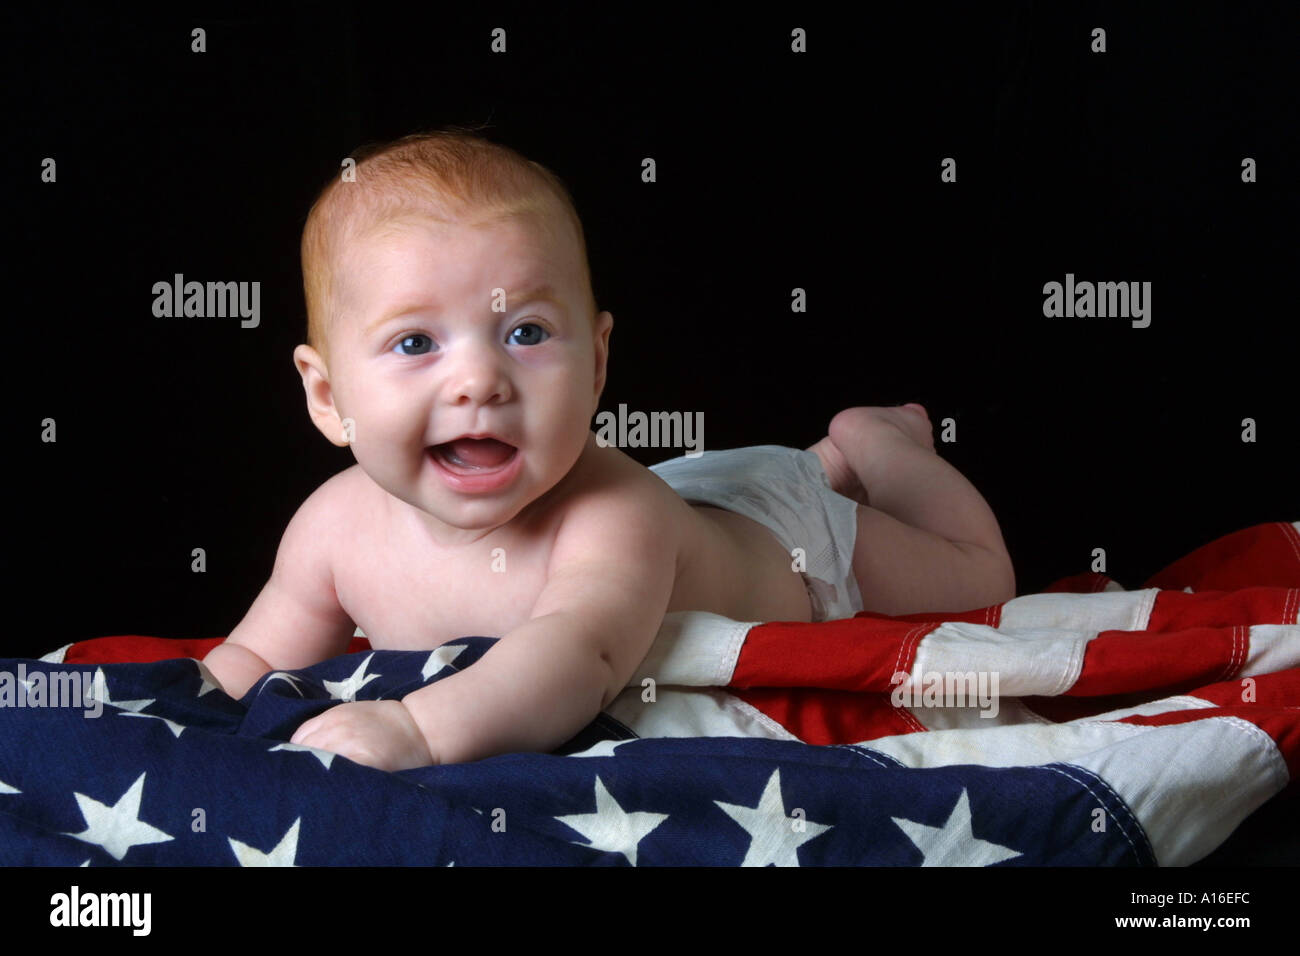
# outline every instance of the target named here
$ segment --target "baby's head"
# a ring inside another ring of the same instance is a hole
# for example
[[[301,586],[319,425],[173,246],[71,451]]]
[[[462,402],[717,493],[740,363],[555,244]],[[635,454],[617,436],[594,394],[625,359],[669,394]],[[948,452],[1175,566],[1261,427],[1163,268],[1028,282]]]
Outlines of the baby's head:
[[[505,147],[459,131],[412,135],[358,155],[354,181],[334,180],[321,192],[308,217],[301,242],[308,319],[308,343],[294,350],[313,421],[334,444],[351,446],[359,464],[383,489],[454,528],[487,529],[503,524],[567,475],[585,447],[604,381],[612,316],[596,310],[581,224],[567,190],[554,174]],[[453,441],[488,433],[502,441]]]
[[[329,333],[338,314],[349,245],[391,224],[421,219],[454,221],[476,226],[520,217],[544,229],[549,242],[569,253],[584,297],[583,307],[594,324],[596,312],[582,224],[566,187],[552,172],[512,150],[468,132],[450,131],[410,135],[386,144],[363,147],[352,157],[356,164],[353,183],[334,176],[319,195],[308,216],[301,243],[301,251],[308,320],[308,344],[327,358]]]

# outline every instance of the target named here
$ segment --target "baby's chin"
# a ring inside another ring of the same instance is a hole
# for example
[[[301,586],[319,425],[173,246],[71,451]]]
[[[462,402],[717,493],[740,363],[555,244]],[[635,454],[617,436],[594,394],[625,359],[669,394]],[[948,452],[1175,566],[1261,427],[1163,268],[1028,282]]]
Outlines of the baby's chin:
[[[484,535],[509,524],[536,499],[532,497],[522,499],[514,496],[472,499],[414,494],[395,494],[390,491],[389,495],[416,514],[418,518],[448,532]]]
[[[510,479],[500,488],[488,491],[461,491],[437,471],[438,464],[426,461],[418,482],[401,489],[388,489],[390,494],[415,510],[449,528],[467,532],[488,532],[509,523],[540,499],[545,498],[549,489],[539,487],[535,476],[530,475],[522,461],[512,463]]]

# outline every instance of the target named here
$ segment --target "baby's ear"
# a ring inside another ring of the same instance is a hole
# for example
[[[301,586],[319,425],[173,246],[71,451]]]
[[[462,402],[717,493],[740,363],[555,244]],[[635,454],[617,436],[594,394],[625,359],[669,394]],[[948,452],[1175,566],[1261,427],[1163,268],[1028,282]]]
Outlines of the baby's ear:
[[[315,349],[307,345],[299,345],[293,353],[294,363],[302,378],[309,415],[322,434],[336,446],[343,447],[349,444],[348,436],[334,404],[331,387],[328,380],[328,369],[323,359]]]
[[[613,318],[611,312],[605,311],[596,315],[595,328],[595,397],[598,402],[605,386],[609,351],[609,340],[613,323]]]

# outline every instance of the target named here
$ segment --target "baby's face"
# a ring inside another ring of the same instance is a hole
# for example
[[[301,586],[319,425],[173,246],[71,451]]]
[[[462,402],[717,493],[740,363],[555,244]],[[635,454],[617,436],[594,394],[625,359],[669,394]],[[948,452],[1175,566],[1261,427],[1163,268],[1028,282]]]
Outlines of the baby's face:
[[[386,491],[432,517],[431,529],[451,541],[467,539],[463,531],[487,531],[505,524],[564,477],[583,453],[603,382],[611,316],[601,312],[594,332],[573,244],[553,241],[532,219],[515,219],[479,226],[424,221],[389,227],[351,245],[341,265],[340,312],[329,333],[329,380],[337,415],[354,422],[351,446],[359,465]],[[463,436],[492,435],[516,449],[501,466],[493,456],[507,449],[488,447],[477,471],[442,455],[436,448]]]

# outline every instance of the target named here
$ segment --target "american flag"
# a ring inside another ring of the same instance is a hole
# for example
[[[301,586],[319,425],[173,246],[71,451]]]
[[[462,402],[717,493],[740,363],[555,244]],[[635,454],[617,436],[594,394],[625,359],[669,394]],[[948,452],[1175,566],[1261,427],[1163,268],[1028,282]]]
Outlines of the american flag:
[[[303,670],[268,674],[238,702],[208,684],[197,661],[220,639],[181,641],[135,636],[100,638],[60,648],[39,661],[0,660],[11,693],[0,702],[0,865],[456,865],[1183,865],[1201,859],[1295,777],[1300,759],[1300,536],[1296,525],[1270,522],[1210,542],[1134,591],[1098,574],[1075,576],[1046,591],[975,611],[890,617],[872,614],[821,624],[744,623],[694,611],[671,615],[628,689],[578,737],[553,754],[514,753],[470,763],[388,773],[288,742],[298,724],[343,700],[395,699],[476,662],[495,638],[468,636],[429,651],[374,651],[357,638],[352,653]],[[48,687],[58,675],[79,674],[99,688],[100,717],[81,708],[24,706],[39,674]],[[943,675],[976,678],[962,703],[943,693]]]

